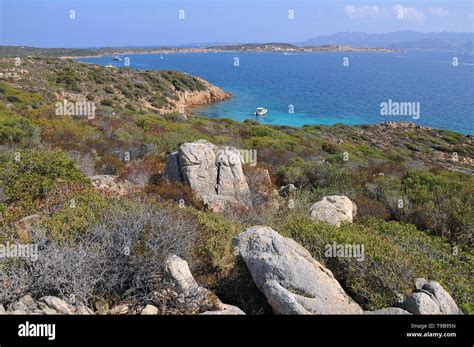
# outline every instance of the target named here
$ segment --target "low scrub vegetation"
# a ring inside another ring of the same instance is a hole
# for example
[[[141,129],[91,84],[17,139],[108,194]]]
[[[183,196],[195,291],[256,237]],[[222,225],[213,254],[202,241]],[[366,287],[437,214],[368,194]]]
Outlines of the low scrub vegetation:
[[[240,123],[225,119],[208,119],[187,113],[187,119],[176,113],[159,112],[158,108],[168,106],[177,99],[177,92],[202,90],[204,84],[198,79],[172,71],[140,72],[129,69],[111,69],[50,58],[24,58],[29,75],[18,81],[0,84],[0,241],[17,242],[27,240],[38,245],[42,256],[35,262],[19,259],[0,262],[0,301],[10,302],[23,294],[72,296],[88,303],[101,296],[113,304],[125,298],[147,302],[152,292],[167,286],[163,273],[163,260],[169,252],[186,258],[199,282],[216,292],[224,302],[234,304],[250,313],[272,312],[232,248],[232,239],[245,228],[254,225],[267,225],[302,244],[319,261],[329,268],[347,291],[367,310],[396,305],[397,297],[411,292],[414,278],[422,277],[440,282],[466,313],[474,313],[473,287],[470,275],[473,266],[472,237],[474,214],[472,163],[474,152],[472,137],[445,131],[408,126],[379,125],[363,126],[306,126],[299,128],[267,126],[250,121]],[[209,212],[188,186],[165,181],[164,174],[166,157],[183,143],[205,138],[213,144],[257,151],[258,168],[245,167],[247,178],[258,177],[257,168],[267,169],[273,184],[250,181],[255,208],[249,211],[236,208],[218,213]],[[353,224],[338,228],[308,219],[309,207],[324,196],[334,194],[347,196],[358,204],[358,214]],[[82,95],[96,103],[98,110],[94,120],[54,115],[55,95],[62,92]],[[115,175],[132,183],[139,191],[123,197],[95,192],[87,175]],[[364,244],[365,260],[324,256],[325,244]],[[260,189],[273,190],[290,183],[294,184],[297,190],[289,196],[279,196],[280,209],[272,210],[261,203]],[[39,220],[27,235],[20,238],[17,225],[24,217],[36,215]],[[11,69],[13,60],[2,59]]]

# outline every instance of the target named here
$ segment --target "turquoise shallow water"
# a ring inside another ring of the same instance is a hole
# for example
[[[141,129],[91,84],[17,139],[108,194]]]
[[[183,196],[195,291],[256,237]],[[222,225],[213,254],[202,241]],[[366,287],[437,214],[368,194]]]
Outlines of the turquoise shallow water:
[[[181,53],[162,55],[128,55],[131,67],[143,70],[154,69],[158,70],[165,69],[176,70],[199,76],[233,94],[230,100],[195,109],[196,113],[210,117],[223,117],[241,121],[256,118],[253,113],[258,106],[268,107],[269,111],[265,117],[258,118],[259,122],[266,124],[300,126],[307,124],[355,124],[374,123],[391,120],[398,121],[413,121],[419,124],[474,135],[474,57],[469,55],[441,53],[307,53],[292,54],[272,53],[227,53]],[[381,116],[380,103],[390,100],[402,102],[420,103],[420,118],[415,120],[410,115],[396,116]],[[93,58],[83,58],[78,60],[105,65],[110,63],[117,66],[123,66],[125,61],[113,62],[110,56]],[[453,68],[452,61],[454,55],[458,58],[459,65]],[[343,67],[343,60],[346,56],[349,60],[349,66]],[[235,57],[239,57],[239,66],[234,66]],[[289,112],[292,107],[295,113]]]

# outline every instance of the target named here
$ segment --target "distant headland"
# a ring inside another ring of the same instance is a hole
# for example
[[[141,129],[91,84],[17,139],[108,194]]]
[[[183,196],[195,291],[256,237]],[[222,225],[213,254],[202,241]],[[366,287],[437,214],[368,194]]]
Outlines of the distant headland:
[[[398,52],[402,50],[387,48],[359,47],[348,45],[335,45],[331,44],[317,45],[307,45],[301,46],[285,43],[247,43],[243,44],[219,45],[204,47],[119,47],[89,48],[41,48],[25,46],[0,46],[0,56],[11,57],[35,56],[68,58],[83,57],[92,57],[121,54],[154,54],[177,53],[199,53],[230,52],[234,51],[241,52],[279,52],[283,53],[304,52]]]

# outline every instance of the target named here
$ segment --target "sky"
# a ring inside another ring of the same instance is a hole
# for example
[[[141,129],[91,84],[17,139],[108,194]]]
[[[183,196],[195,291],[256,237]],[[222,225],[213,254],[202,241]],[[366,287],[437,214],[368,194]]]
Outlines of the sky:
[[[423,0],[401,1],[380,0],[375,2],[331,0],[125,0],[0,0],[0,45],[25,45],[39,47],[71,47],[144,46],[178,45],[200,43],[263,42],[300,42],[315,36],[343,31],[359,31],[371,33],[381,33],[402,30],[413,30],[424,32],[454,31],[459,32],[474,32],[474,0],[449,0],[427,1]]]

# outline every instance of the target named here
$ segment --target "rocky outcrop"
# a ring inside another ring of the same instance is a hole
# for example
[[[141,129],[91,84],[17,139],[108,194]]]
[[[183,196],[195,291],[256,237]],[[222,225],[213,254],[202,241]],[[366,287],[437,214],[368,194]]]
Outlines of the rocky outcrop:
[[[176,91],[179,101],[175,103],[177,106],[175,110],[176,112],[180,112],[182,106],[190,106],[203,105],[221,101],[229,99],[232,94],[225,92],[221,89],[200,78],[194,77],[206,87],[202,90],[190,91]]]
[[[438,282],[434,281],[430,281],[422,287],[422,290],[425,290],[430,293],[435,300],[434,301],[439,305],[440,311],[444,314],[462,314],[462,312],[457,305],[451,296]]]
[[[30,295],[25,295],[8,306],[6,310],[4,308],[0,314],[29,314],[52,315],[60,314],[62,315],[85,314],[94,314],[94,312],[81,303],[77,302],[74,306],[57,297],[53,296],[45,296],[35,301]]]
[[[190,299],[199,306],[200,309],[204,311],[205,314],[246,314],[235,306],[224,304],[220,301],[218,297],[207,289],[201,286],[196,282],[189,269],[187,262],[181,258],[175,255],[169,255],[165,261],[165,268],[167,273],[176,285],[178,293],[182,294],[185,298]]]
[[[450,295],[438,282],[434,281],[427,282],[425,279],[420,278],[415,280],[415,292],[405,298],[405,299],[400,306],[407,311],[413,314],[463,314]]]
[[[436,302],[432,300],[430,296],[426,293],[420,292],[415,292],[407,297],[403,303],[401,304],[402,308],[413,314],[421,315],[422,314],[440,314],[442,313],[439,307]]]
[[[311,218],[339,227],[343,223],[352,223],[357,213],[357,205],[345,196],[340,196],[334,195],[332,196],[325,196],[322,200],[315,203],[310,209],[310,214]]]
[[[362,313],[361,307],[348,296],[330,271],[313,259],[308,251],[291,239],[283,237],[269,227],[263,226],[255,226],[244,231],[234,239],[234,245],[249,269],[253,279],[258,288],[262,291],[276,314],[357,314]]]
[[[200,140],[193,143],[186,143],[180,146],[178,152],[171,153],[168,157],[166,165],[165,174],[166,179],[171,182],[182,182],[190,186],[195,195],[212,211],[220,211],[228,204],[234,204],[249,208],[252,206],[249,187],[242,168],[242,159],[239,152],[234,148],[219,148],[205,140]]]
[[[99,192],[115,194],[122,196],[126,195],[130,193],[135,189],[134,185],[130,182],[121,179],[117,176],[111,175],[97,175],[91,177],[93,187]]]
[[[63,300],[59,298],[52,296],[47,296],[40,299],[40,300],[45,302],[50,308],[54,310],[60,314],[66,315],[70,315],[75,313],[75,308],[67,303]]]

